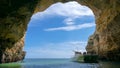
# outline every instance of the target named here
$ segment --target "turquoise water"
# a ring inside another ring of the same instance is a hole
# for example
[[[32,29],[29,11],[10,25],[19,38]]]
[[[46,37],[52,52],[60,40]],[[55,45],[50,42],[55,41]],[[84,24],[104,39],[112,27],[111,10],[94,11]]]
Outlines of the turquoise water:
[[[69,59],[25,59],[24,61],[20,62],[12,63],[0,64],[0,68],[120,68],[120,64],[118,63],[103,62],[98,63],[100,64],[92,63],[79,63],[73,62]]]

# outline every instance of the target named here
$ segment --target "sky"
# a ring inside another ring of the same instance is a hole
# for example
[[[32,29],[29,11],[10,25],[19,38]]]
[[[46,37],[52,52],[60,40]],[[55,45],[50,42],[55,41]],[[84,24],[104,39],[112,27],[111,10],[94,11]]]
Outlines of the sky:
[[[32,16],[30,21],[28,27],[26,34],[25,41],[25,46],[24,50],[27,52],[26,57],[27,58],[70,58],[74,56],[74,51],[79,51],[84,52],[85,50],[86,52],[85,47],[87,44],[88,37],[94,33],[95,29],[95,21],[93,12],[87,7],[85,6],[83,6],[78,3],[74,1],[70,1],[72,2],[63,3],[59,2],[52,5],[45,10],[37,13]]]

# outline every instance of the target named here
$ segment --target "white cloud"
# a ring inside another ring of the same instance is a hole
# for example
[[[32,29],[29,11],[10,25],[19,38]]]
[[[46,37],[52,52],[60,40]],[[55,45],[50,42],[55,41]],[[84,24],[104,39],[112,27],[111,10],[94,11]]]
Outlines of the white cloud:
[[[77,30],[85,28],[89,28],[95,26],[95,23],[85,23],[83,24],[77,25],[73,25],[61,27],[51,28],[45,29],[45,31],[54,31],[58,30],[67,31]]]
[[[89,22],[88,24],[76,25],[75,26],[76,22],[73,21],[77,18],[79,18],[83,16],[94,16],[93,12],[87,7],[85,6],[83,6],[78,3],[74,1],[70,1],[72,2],[62,3],[59,2],[52,5],[44,11],[43,12],[39,12],[33,15],[31,19],[35,19],[34,20],[36,19],[41,20],[47,18],[45,17],[50,17],[55,15],[67,17],[62,21],[68,26],[63,27],[59,27],[47,29],[44,30],[46,31],[50,31],[59,30],[63,30],[67,31],[76,30],[84,28],[93,27],[91,26],[96,25],[94,23],[90,25],[89,26]],[[32,25],[31,23],[32,27],[34,24]]]
[[[65,24],[68,25],[74,25],[75,23],[73,19],[71,18],[66,18],[64,21]]]
[[[83,52],[86,51],[85,48],[85,47],[87,43],[88,42],[82,41],[69,41],[69,42],[55,43],[48,43],[43,45],[45,46],[40,47],[42,46],[34,47],[27,49],[28,51],[27,52],[27,56],[25,57],[34,58],[32,57],[37,58],[70,58],[74,56],[74,52],[72,51],[76,51],[75,50]]]
[[[93,13],[88,7],[80,5],[80,4],[74,1],[70,2],[64,3],[61,3],[59,2],[50,6],[49,8],[42,12],[39,12],[33,15],[32,18],[36,19],[40,19],[46,17],[46,14],[48,16],[55,15],[59,15],[69,17],[75,17],[87,15],[89,16],[93,16]]]

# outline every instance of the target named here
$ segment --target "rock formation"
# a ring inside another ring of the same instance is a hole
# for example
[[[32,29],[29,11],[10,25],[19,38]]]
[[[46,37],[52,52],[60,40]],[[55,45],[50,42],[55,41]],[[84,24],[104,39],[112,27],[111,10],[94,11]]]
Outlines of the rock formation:
[[[24,39],[25,33],[27,29],[27,25],[30,19],[33,14],[39,11],[43,11],[44,10],[54,3],[59,2],[64,2],[68,0],[0,0],[0,63],[14,62],[17,61],[24,59],[25,53],[23,50],[24,44]]]
[[[48,7],[54,3],[59,2],[77,1],[78,2],[83,5],[85,5],[92,9],[95,15],[96,21],[96,30],[94,34],[90,37],[89,42],[93,42],[92,43],[88,43],[87,50],[88,52],[91,51],[96,53],[100,55],[99,56],[103,58],[107,58],[109,60],[116,60],[120,61],[120,23],[119,24],[120,18],[120,0],[1,0],[0,3],[0,24],[0,63],[13,62],[18,61],[24,59],[25,53],[23,50],[24,45],[24,41],[25,33],[27,29],[27,25],[32,15],[33,14],[39,11],[43,11],[44,10]]]
[[[34,11],[34,9],[37,3],[37,1],[31,0],[1,0],[0,3],[0,10],[1,8],[0,13],[0,63],[14,62],[17,61],[24,59],[25,53],[23,50],[24,42],[24,38],[27,27],[28,21],[29,23],[30,18]]]
[[[93,0],[88,1],[86,0],[85,4],[90,7],[93,11],[95,15],[96,21],[96,29],[95,33],[91,36],[90,36],[87,47],[86,48],[88,52],[94,53],[98,54],[101,59],[104,59],[114,61],[120,61],[120,0],[101,0],[97,1]]]

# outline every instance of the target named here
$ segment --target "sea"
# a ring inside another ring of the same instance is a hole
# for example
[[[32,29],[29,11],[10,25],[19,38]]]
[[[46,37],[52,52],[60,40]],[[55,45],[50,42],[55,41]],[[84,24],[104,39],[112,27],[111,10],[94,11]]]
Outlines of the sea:
[[[106,62],[92,63],[80,63],[74,62],[70,59],[57,59],[53,58],[55,59],[51,58],[53,59],[47,59],[49,58],[45,59],[41,58],[43,59],[25,59],[22,61],[12,63],[8,63],[0,64],[0,68],[120,68],[120,62]]]

